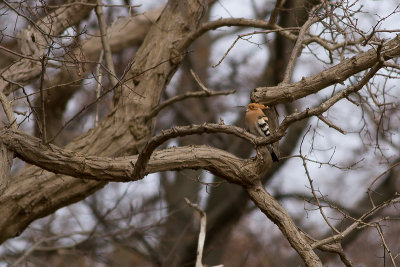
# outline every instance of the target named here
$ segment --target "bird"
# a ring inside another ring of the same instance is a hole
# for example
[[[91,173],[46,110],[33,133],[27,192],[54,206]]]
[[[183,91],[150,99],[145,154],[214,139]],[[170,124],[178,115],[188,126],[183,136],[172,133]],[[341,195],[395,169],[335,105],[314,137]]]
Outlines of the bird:
[[[263,137],[267,137],[270,136],[270,129],[268,123],[268,117],[264,114],[263,109],[268,109],[269,107],[262,104],[256,103],[251,103],[247,106],[245,118],[245,123],[247,128],[250,133]],[[270,143],[267,147],[271,155],[271,157],[274,162],[278,162],[279,159]]]

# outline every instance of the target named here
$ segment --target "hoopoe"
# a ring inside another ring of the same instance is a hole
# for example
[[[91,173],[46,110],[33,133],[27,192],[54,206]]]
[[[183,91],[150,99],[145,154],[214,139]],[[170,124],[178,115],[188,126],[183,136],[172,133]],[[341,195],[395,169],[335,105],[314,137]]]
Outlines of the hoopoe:
[[[258,103],[250,103],[247,107],[246,112],[245,121],[247,129],[252,133],[259,136],[270,136],[270,131],[268,123],[268,119],[264,113],[262,109],[267,109],[268,107]],[[278,162],[279,160],[271,144],[270,143],[267,147],[269,151],[274,162]]]

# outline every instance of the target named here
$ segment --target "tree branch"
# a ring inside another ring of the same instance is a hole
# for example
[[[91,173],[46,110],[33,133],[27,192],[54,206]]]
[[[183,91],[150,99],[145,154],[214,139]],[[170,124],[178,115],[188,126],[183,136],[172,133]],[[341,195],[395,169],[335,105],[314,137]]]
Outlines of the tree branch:
[[[111,85],[111,87],[113,87],[118,84],[118,79],[116,78],[116,74],[114,65],[112,57],[112,53],[109,40],[109,36],[107,32],[107,28],[104,17],[103,12],[102,4],[102,0],[97,0],[97,5],[95,9],[95,12],[97,16],[101,36],[101,40],[104,52],[104,55],[106,66],[108,70],[108,77],[110,81]],[[114,97],[116,101],[119,98],[117,93],[116,93]],[[115,92],[118,92],[117,88]]]
[[[274,105],[280,103],[292,102],[293,101],[317,92],[333,84],[342,82],[351,76],[376,65],[381,59],[388,60],[392,58],[400,56],[400,34],[383,45],[379,56],[377,56],[377,49],[374,48],[359,54],[349,59],[345,60],[337,65],[319,73],[320,74],[305,78],[303,77],[301,81],[290,84],[282,84],[272,87],[261,87],[254,89],[251,95],[252,101],[270,105]]]
[[[205,124],[182,127],[176,127],[165,131],[161,134],[152,138],[139,156],[116,158],[89,156],[63,149],[51,144],[45,146],[41,144],[40,139],[30,136],[19,131],[5,130],[0,131],[0,137],[3,143],[20,158],[25,161],[52,172],[71,176],[82,179],[119,182],[135,181],[143,178],[145,174],[169,170],[192,169],[204,169],[232,183],[243,184],[248,184],[259,178],[261,174],[265,172],[268,166],[260,160],[248,160],[240,159],[230,153],[210,147],[198,146],[174,148],[153,152],[156,147],[167,140],[175,137],[193,134],[212,133],[223,133],[232,134],[256,143],[258,138],[239,127],[215,124]]]
[[[245,188],[250,197],[256,205],[271,221],[277,225],[283,234],[288,240],[291,245],[297,252],[304,261],[307,266],[323,266],[320,260],[313,250],[313,249],[308,241],[294,223],[290,216],[284,208],[280,205],[278,201],[269,194],[262,185],[263,184],[259,183],[251,187]]]
[[[235,90],[223,91],[212,91],[207,88],[200,80],[198,76],[191,69],[191,73],[194,78],[202,90],[203,91],[193,92],[188,92],[184,94],[173,97],[163,102],[152,109],[151,113],[146,116],[145,117],[146,121],[154,117],[156,117],[161,110],[174,103],[184,100],[188,98],[201,97],[208,97],[222,95],[226,95],[233,94],[237,91]]]
[[[39,76],[41,72],[40,56],[44,55],[44,50],[48,43],[49,36],[54,36],[63,32],[67,28],[81,21],[84,17],[88,15],[92,8],[91,6],[74,5],[67,7],[61,7],[50,13],[43,18],[29,26],[18,34],[19,38],[19,43],[22,54],[27,55],[28,58],[24,58],[9,67],[1,71],[3,79],[0,79],[0,91],[3,91],[7,95],[11,92],[10,88],[6,89],[10,84],[8,81],[25,83]],[[82,2],[92,3],[97,0],[86,0]],[[38,61],[32,61],[29,57],[38,58]]]
[[[304,112],[294,113],[286,117],[282,122],[278,128],[276,132],[279,137],[284,135],[286,130],[293,122],[298,121],[311,116],[317,116],[328,110],[332,106],[340,100],[346,97],[352,93],[356,92],[362,88],[376,73],[383,65],[383,62],[378,62],[360,81],[358,84],[349,87],[339,92],[321,104],[317,107],[313,108],[307,108]]]
[[[303,41],[306,33],[312,24],[313,24],[319,20],[320,20],[320,18],[315,16],[314,12],[321,7],[318,5],[314,7],[310,13],[310,17],[308,19],[301,28],[294,46],[287,64],[286,70],[282,83],[285,84],[289,83],[292,76],[292,73],[295,65],[296,59],[299,55],[301,51],[303,45]]]

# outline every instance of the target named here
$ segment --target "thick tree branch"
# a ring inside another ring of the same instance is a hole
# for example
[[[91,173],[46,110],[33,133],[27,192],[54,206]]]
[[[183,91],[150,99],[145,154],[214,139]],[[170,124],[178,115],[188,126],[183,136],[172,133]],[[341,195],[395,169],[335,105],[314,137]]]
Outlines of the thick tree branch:
[[[318,106],[314,108],[309,109],[309,108],[302,112],[292,114],[286,117],[282,122],[277,130],[277,134],[280,136],[283,136],[286,130],[293,122],[301,120],[311,116],[317,116],[328,110],[331,107],[340,100],[348,96],[352,93],[359,91],[371,78],[373,78],[377,71],[383,66],[383,62],[377,62],[369,71],[360,81],[358,84],[349,87],[339,92]]]
[[[270,219],[279,226],[283,233],[289,240],[292,245],[309,266],[318,266],[318,259],[312,250],[307,250],[311,247],[302,237],[287,213],[279,203],[269,195],[261,185],[251,186],[264,174],[267,167],[262,160],[243,160],[221,150],[202,146],[195,146],[167,149],[155,152],[150,156],[153,148],[162,142],[173,137],[196,133],[211,132],[219,132],[230,133],[256,141],[255,138],[241,128],[216,124],[184,127],[177,127],[152,139],[142,154],[151,159],[147,162],[136,160],[138,156],[118,158],[113,158],[90,156],[85,156],[75,152],[64,150],[53,145],[44,146],[40,140],[17,131],[4,130],[0,133],[1,139],[8,148],[16,153],[21,159],[47,170],[80,178],[104,181],[133,181],[144,177],[135,175],[137,171],[148,173],[189,168],[195,169],[200,168],[205,169],[216,175],[225,179],[230,182],[245,185],[252,199]],[[138,169],[138,165],[145,168]]]
[[[116,158],[89,156],[66,150],[50,144],[46,146],[39,141],[41,140],[18,131],[8,130],[1,130],[0,136],[3,143],[20,158],[25,161],[52,172],[71,176],[82,179],[119,182],[135,181],[143,178],[145,174],[169,170],[190,169],[204,169],[233,183],[242,184],[247,184],[259,178],[261,174],[265,172],[268,166],[261,160],[243,160],[227,152],[210,147],[200,146],[174,148],[153,152],[155,148],[167,140],[172,138],[194,134],[211,133],[223,133],[232,134],[256,143],[258,138],[239,127],[215,124],[205,124],[182,127],[176,127],[165,131],[161,134],[152,138],[139,156]]]
[[[268,23],[268,24],[273,25],[275,25],[277,21],[278,16],[281,8],[283,5],[285,1],[286,0],[277,0],[275,4],[275,6],[272,12],[271,13]]]
[[[298,252],[300,256],[304,261],[307,266],[323,266],[320,260],[313,250],[311,245],[294,223],[290,216],[284,208],[280,205],[278,201],[269,194],[264,188],[261,183],[246,189],[250,197],[256,205],[270,220],[276,224],[284,235],[288,240],[292,247]]]
[[[141,179],[145,174],[146,167],[151,155],[155,149],[157,147],[166,141],[173,138],[196,134],[209,133],[222,133],[233,134],[239,137],[246,139],[255,143],[259,140],[258,138],[241,128],[234,126],[223,125],[217,124],[204,124],[202,125],[196,125],[179,127],[175,127],[164,131],[160,134],[154,137],[148,142],[139,155],[138,159],[132,174],[135,179]]]
[[[14,129],[15,131],[17,128],[16,119],[14,115],[13,110],[10,103],[4,93],[0,91],[0,101],[3,107],[3,109],[9,122],[10,127]]]
[[[298,82],[290,84],[283,84],[272,87],[261,87],[254,89],[251,95],[251,99],[254,101],[269,105],[274,105],[280,103],[291,102],[306,96],[317,92],[331,85],[342,82],[352,76],[377,64],[381,59],[388,60],[400,56],[400,34],[393,39],[387,42],[383,45],[379,56],[377,56],[377,49],[374,48],[359,54],[349,59],[345,60],[337,65],[319,73],[320,74],[305,78]]]
[[[170,1],[165,7],[155,24],[149,29],[141,47],[137,51],[129,69],[129,78],[127,86],[122,88],[122,96],[115,108],[97,127],[92,129],[69,144],[66,148],[86,155],[109,156],[118,156],[136,153],[150,138],[154,129],[154,120],[147,122],[137,117],[150,113],[152,107],[158,104],[161,94],[179,66],[187,47],[181,45],[187,35],[196,30],[208,6],[204,0],[186,2],[180,1]],[[0,206],[4,214],[0,219],[0,242],[19,234],[34,220],[52,213],[56,210],[67,205],[81,200],[104,186],[105,182],[77,179],[67,176],[53,174],[36,167],[28,167],[12,179],[6,191],[0,197]],[[80,13],[83,8],[79,7],[78,11],[68,15],[70,19],[78,19],[74,24],[81,20]],[[18,70],[29,68],[26,64],[21,66]],[[64,22],[68,20],[61,16]],[[29,77],[22,73],[22,77]]]

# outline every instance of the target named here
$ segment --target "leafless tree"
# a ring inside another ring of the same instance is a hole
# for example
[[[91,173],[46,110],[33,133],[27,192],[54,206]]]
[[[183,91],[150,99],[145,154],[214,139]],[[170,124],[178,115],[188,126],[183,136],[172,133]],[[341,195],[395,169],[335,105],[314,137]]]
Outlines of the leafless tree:
[[[134,1],[25,1],[4,1],[0,4],[1,44],[0,100],[3,109],[0,133],[0,218],[1,262],[16,266],[71,265],[92,266],[96,263],[112,266],[200,266],[222,264],[226,266],[307,266],[368,264],[387,266],[399,264],[398,219],[400,147],[399,132],[399,80],[400,31],[395,22],[399,20],[400,7],[394,0],[380,4],[372,1],[279,0],[240,1],[235,8],[235,1],[192,0],[146,1],[144,7]],[[258,137],[243,129],[244,109],[233,109],[251,101],[266,104],[272,135],[266,138]],[[270,143],[279,150],[280,162],[273,164],[267,148]]]

